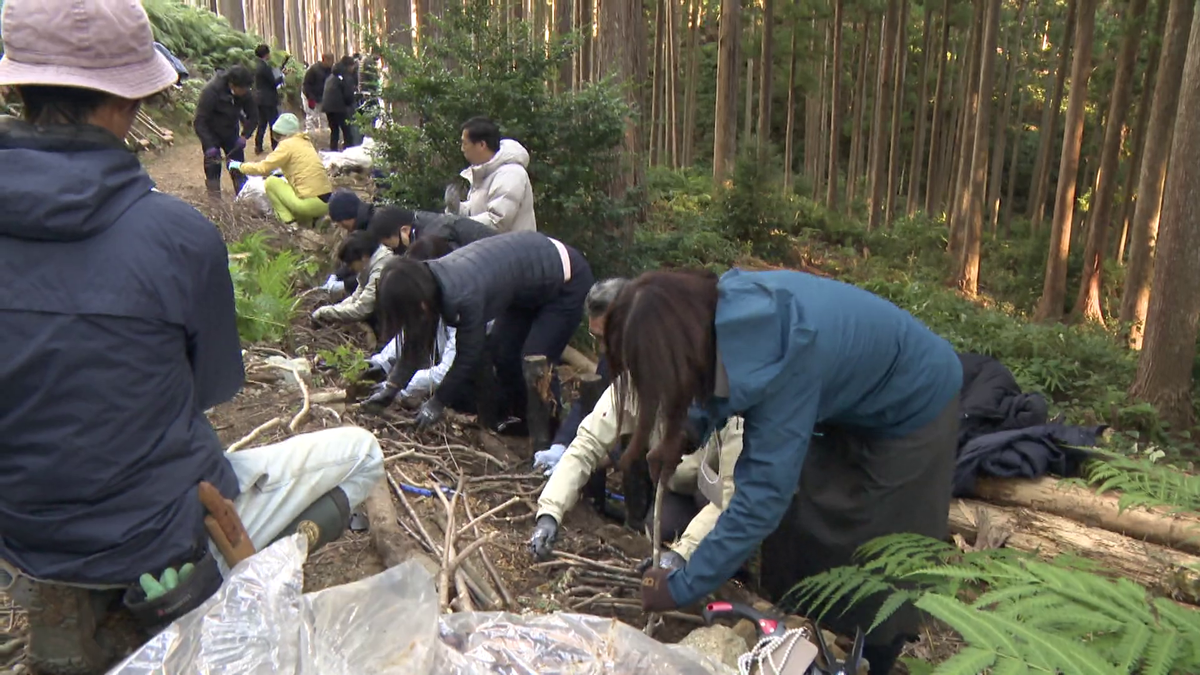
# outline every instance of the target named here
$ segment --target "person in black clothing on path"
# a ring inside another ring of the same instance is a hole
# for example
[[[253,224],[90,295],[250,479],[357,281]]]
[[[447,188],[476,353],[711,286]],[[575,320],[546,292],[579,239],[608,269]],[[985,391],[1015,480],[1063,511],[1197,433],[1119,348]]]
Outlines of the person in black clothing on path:
[[[320,108],[324,93],[325,85],[334,64],[334,56],[330,53],[324,53],[318,62],[311,65],[306,71],[302,83],[302,90],[305,106],[306,120],[310,125],[319,126],[319,120]]]
[[[523,356],[542,355],[556,365],[583,315],[585,298],[594,281],[590,266],[580,251],[537,232],[516,232],[484,238],[436,260],[420,261],[405,257],[390,260],[378,283],[378,306],[387,336],[404,333],[403,349],[395,368],[364,404],[368,411],[386,409],[419,369],[427,367],[434,351],[434,340],[439,319],[457,330],[457,354],[453,365],[435,394],[422,405],[417,422],[424,427],[440,421],[445,407],[474,394],[479,400],[480,422],[492,428],[515,425],[513,418],[525,418],[527,396],[522,371]],[[498,389],[492,397],[479,382],[487,377],[493,365]],[[490,337],[485,327],[488,321],[496,319]],[[486,363],[490,348],[492,364]]]
[[[322,107],[330,126],[330,150],[335,152],[341,150],[340,143],[343,137],[348,144],[352,139],[352,132],[349,122],[349,117],[355,109],[355,94],[357,83],[356,72],[357,64],[352,57],[347,56],[342,58],[334,67],[325,84],[322,100]]]
[[[193,126],[204,151],[204,169],[209,197],[220,197],[221,173],[229,160],[244,162],[246,144],[257,125],[257,111],[251,92],[253,77],[245,66],[236,65],[217,75],[205,86],[197,103]],[[246,182],[246,178],[238,172],[230,172],[236,194]],[[221,160],[224,152],[226,162]]]
[[[260,155],[264,153],[264,137],[269,130],[272,150],[278,146],[278,142],[271,127],[279,116],[279,98],[278,87],[282,83],[270,61],[270,47],[261,43],[254,52],[259,61],[256,66],[254,87],[257,106],[258,122],[255,138],[255,152]]]

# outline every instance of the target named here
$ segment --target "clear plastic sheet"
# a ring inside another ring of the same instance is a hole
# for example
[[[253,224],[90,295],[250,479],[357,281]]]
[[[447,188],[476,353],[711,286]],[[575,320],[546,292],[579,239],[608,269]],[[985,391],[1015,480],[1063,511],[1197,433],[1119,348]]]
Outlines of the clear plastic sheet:
[[[459,613],[439,617],[433,578],[417,563],[406,563],[359,582],[302,595],[305,540],[300,535],[280,541],[234,568],[219,592],[200,607],[177,621],[114,669],[109,675],[527,675],[654,673],[658,675],[727,675],[734,671],[688,649],[658,643],[636,629],[611,619],[569,614],[519,616],[500,613]]]

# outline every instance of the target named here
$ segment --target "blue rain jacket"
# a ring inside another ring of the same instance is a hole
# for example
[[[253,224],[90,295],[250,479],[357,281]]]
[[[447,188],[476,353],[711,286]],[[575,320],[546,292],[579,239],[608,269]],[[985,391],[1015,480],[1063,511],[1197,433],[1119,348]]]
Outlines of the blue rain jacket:
[[[718,357],[727,374],[728,392],[720,392],[704,406],[702,429],[719,428],[730,415],[741,414],[745,420],[743,449],[735,468],[736,492],[714,528],[694,552],[686,568],[671,573],[667,586],[680,607],[698,601],[732,577],[760,542],[778,527],[794,496],[815,424],[839,426],[888,437],[902,437],[933,421],[958,394],[962,381],[961,364],[951,345],[905,311],[879,297],[851,285],[796,271],[749,272],[733,269],[721,277],[715,323]]]
[[[208,545],[196,485],[208,480],[230,499],[238,494],[238,481],[203,411],[235,396],[244,379],[226,248],[216,227],[183,201],[157,191],[138,160],[113,134],[95,127],[34,127],[7,117],[0,126],[0,556],[34,577],[73,583],[122,584],[178,564]]]

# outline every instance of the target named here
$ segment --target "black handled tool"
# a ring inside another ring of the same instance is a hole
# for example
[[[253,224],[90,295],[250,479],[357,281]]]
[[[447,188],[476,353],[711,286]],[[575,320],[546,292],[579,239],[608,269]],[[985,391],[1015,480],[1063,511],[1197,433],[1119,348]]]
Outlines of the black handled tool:
[[[754,623],[760,638],[781,635],[786,631],[786,626],[782,621],[772,618],[745,604],[722,601],[708,603],[702,611],[702,616],[707,625],[711,625],[715,619],[726,616],[730,616],[747,619]]]
[[[819,651],[821,657],[814,665],[814,669],[819,673],[826,675],[857,675],[860,666],[864,648],[865,636],[860,629],[856,629],[855,639],[852,647],[845,660],[841,661],[835,658],[832,650],[824,638],[823,631],[815,629]],[[816,664],[825,664],[820,667]]]

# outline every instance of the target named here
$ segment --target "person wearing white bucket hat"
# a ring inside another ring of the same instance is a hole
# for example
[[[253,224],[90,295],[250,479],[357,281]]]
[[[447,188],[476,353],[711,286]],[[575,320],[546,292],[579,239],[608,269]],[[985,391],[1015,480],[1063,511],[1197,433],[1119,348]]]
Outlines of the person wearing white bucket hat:
[[[207,483],[229,501],[257,549],[299,529],[317,534],[317,545],[336,537],[382,474],[382,455],[374,436],[351,426],[292,437],[280,444],[227,454],[204,412],[235,397],[245,377],[226,248],[218,229],[184,201],[156,191],[150,177],[123,141],[143,100],[175,84],[178,73],[153,45],[151,26],[139,0],[6,0],[0,15],[5,52],[0,61],[0,86],[10,86],[23,104],[22,118],[0,117],[0,434],[0,589],[28,612],[27,666],[41,675],[98,675],[124,654],[127,636],[103,621],[107,612],[124,606],[145,629],[159,626],[196,607],[220,586],[223,570],[206,533],[200,486]]]

